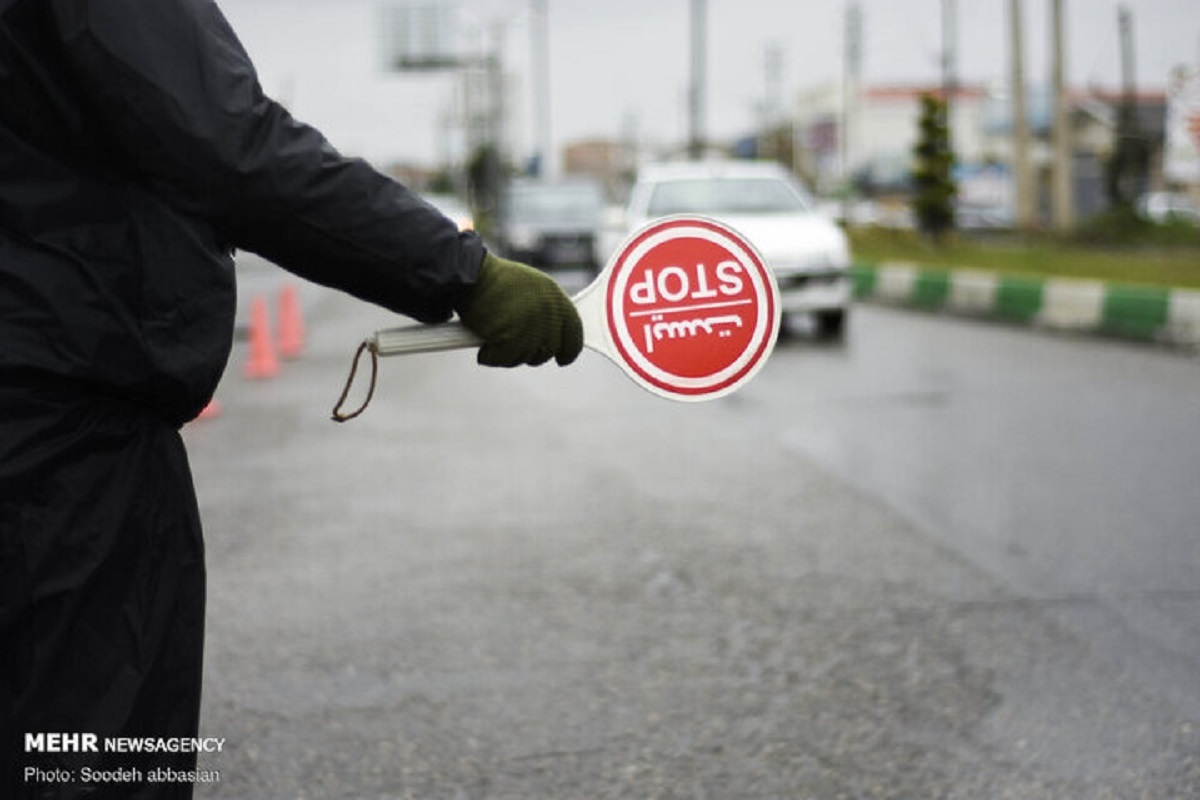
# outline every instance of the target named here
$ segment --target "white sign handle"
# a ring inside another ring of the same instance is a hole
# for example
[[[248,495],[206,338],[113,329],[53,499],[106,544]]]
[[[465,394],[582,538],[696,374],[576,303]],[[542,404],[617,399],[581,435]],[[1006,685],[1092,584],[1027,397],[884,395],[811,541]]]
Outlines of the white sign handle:
[[[458,320],[435,324],[416,324],[378,330],[363,340],[355,356],[344,389],[332,412],[332,420],[343,423],[358,416],[365,410],[373,395],[377,373],[376,361],[378,357],[438,352],[478,347],[485,342]],[[613,359],[611,352],[607,345],[603,319],[603,310],[597,297],[603,295],[596,288],[606,286],[608,273],[606,272],[572,298],[583,324],[584,345]],[[369,354],[371,366],[370,383],[366,398],[355,411],[345,411],[344,407],[357,373],[359,361],[364,354]]]
[[[426,325],[418,324],[376,331],[368,340],[370,347],[378,356],[389,356],[436,352],[481,346],[484,341],[459,321]]]
[[[379,357],[436,352],[478,347],[484,343],[482,339],[460,322],[453,321],[436,324],[416,324],[379,330],[365,340],[365,345]],[[571,298],[583,322],[585,345],[599,352],[608,353],[601,328],[602,321],[596,314],[602,311],[590,298],[596,294],[595,288],[606,283],[607,275],[603,274]]]

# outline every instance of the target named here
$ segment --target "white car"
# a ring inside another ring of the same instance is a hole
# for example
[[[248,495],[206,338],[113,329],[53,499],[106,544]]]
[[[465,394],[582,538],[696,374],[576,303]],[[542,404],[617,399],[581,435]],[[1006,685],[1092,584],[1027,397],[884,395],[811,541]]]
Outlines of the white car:
[[[656,218],[678,214],[695,214],[715,219],[733,228],[755,245],[777,278],[785,320],[792,315],[812,315],[818,334],[832,339],[843,336],[852,295],[850,250],[844,231],[816,208],[807,191],[790,173],[774,162],[724,161],[704,161],[649,165],[641,169],[624,212],[609,218],[596,260],[603,264],[629,232]]]

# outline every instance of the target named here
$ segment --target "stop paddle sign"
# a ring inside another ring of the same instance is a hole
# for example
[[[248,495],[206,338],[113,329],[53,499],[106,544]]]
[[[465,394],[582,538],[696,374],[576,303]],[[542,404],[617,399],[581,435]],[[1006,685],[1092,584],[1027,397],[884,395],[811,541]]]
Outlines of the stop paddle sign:
[[[622,246],[594,286],[603,285],[606,345],[604,352],[644,388],[675,400],[701,400],[715,398],[736,390],[758,371],[775,343],[780,321],[778,292],[774,277],[752,245],[727,226],[700,217],[673,217],[656,221],[639,231]],[[582,312],[586,307],[584,300],[591,287],[576,300]]]
[[[780,325],[779,295],[775,277],[751,243],[730,227],[705,217],[677,216],[657,219],[634,233],[619,248],[596,279],[572,298],[583,322],[585,346],[608,357],[640,386],[662,397],[680,401],[701,401],[723,396],[740,388],[763,366],[775,343]],[[434,325],[416,325],[380,330],[363,342],[359,349],[381,357],[479,346],[483,341],[458,321]],[[333,418],[342,422],[362,412],[345,415],[340,410],[354,377],[353,370]]]

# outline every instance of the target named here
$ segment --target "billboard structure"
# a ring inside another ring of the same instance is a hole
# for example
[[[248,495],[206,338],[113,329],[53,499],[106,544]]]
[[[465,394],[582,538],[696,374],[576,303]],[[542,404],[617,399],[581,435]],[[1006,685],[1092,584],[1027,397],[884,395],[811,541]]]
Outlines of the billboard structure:
[[[382,70],[398,74],[444,72],[452,75],[456,83],[454,108],[445,122],[447,141],[460,141],[466,150],[450,157],[462,184],[471,183],[465,173],[469,171],[467,162],[489,152],[494,157],[481,159],[485,175],[476,176],[480,185],[471,186],[472,201],[479,211],[496,212],[499,206],[499,163],[506,151],[504,129],[506,122],[505,96],[506,87],[501,55],[503,48],[503,24],[498,22],[489,27],[477,20],[473,22],[457,3],[428,0],[384,0],[379,7],[379,40]]]
[[[1173,72],[1168,93],[1166,123],[1164,165],[1164,176],[1168,182],[1189,185],[1200,188],[1200,68],[1179,67]]]
[[[381,51],[384,70],[405,72],[455,69],[460,65],[463,57],[457,20],[457,10],[453,5],[427,3],[385,4],[379,10],[380,21]]]

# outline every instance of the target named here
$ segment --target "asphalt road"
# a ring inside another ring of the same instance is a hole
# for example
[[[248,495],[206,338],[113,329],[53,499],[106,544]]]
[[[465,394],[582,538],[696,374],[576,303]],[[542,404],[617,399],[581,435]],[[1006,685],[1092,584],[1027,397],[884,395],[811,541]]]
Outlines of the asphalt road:
[[[384,360],[374,402],[362,418],[340,426],[327,419],[359,338],[394,319],[378,310],[312,287],[304,289],[308,352],[271,381],[245,380],[239,344],[219,395],[224,413],[186,428],[208,539],[210,586],[204,735],[226,738],[224,751],[201,759],[221,780],[198,787],[201,798],[898,798],[1196,798],[1200,792],[1200,364],[1190,355],[875,308],[856,308],[846,345],[820,345],[801,336],[782,343],[762,373],[738,395],[686,406],[653,398],[594,353],[567,369],[486,370],[464,352]],[[243,303],[282,275],[257,267],[244,276]]]

